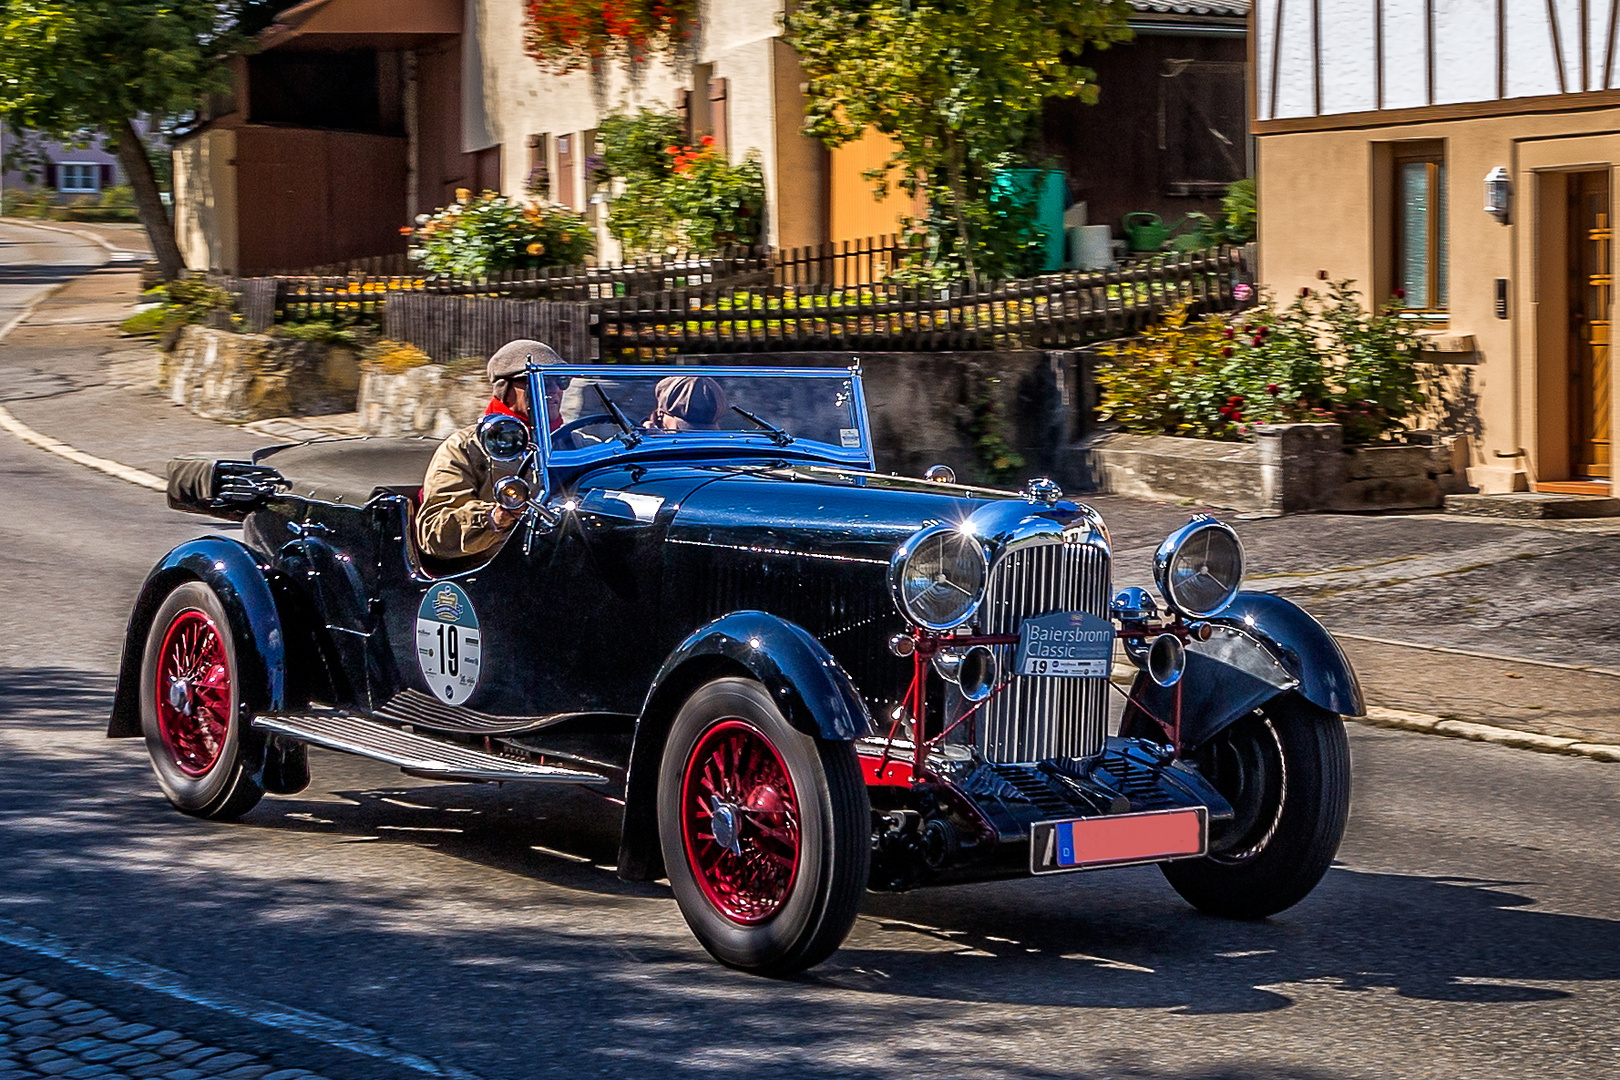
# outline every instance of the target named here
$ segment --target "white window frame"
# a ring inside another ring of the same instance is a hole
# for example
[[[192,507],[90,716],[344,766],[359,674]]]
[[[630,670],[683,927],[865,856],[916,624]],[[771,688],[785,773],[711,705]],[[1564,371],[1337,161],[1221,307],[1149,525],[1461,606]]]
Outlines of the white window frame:
[[[57,162],[57,191],[66,194],[91,194],[100,192],[101,167],[99,163],[89,162]],[[88,171],[90,186],[67,186],[67,170],[71,168],[82,168]]]

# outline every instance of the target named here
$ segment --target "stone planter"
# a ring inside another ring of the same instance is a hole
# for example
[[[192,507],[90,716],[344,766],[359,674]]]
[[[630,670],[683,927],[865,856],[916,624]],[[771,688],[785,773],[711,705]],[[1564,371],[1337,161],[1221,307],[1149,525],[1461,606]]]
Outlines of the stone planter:
[[[357,353],[351,349],[314,342],[189,326],[182,328],[172,349],[162,356],[157,385],[175,402],[208,419],[244,422],[286,416],[324,415],[354,411],[360,378]]]
[[[490,384],[481,365],[467,372],[439,364],[426,364],[401,370],[384,370],[366,365],[361,372],[358,409],[360,429],[366,434],[380,436],[424,435],[441,438],[463,427],[476,423],[485,411],[491,396]]]
[[[1190,499],[1210,506],[1243,511],[1307,512],[1312,511],[1362,511],[1439,508],[1446,495],[1466,491],[1467,438],[1419,431],[1408,445],[1344,448],[1341,427],[1335,424],[1258,425],[1253,443],[1231,443],[1169,437],[1110,434],[1097,437],[1089,446],[1103,491],[1162,500]]]

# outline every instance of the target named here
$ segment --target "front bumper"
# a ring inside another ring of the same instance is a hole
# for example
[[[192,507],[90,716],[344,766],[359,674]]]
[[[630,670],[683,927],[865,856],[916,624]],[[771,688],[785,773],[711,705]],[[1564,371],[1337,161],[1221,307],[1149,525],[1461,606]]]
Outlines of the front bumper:
[[[1096,757],[1009,764],[987,762],[975,755],[931,755],[930,777],[919,783],[912,777],[908,751],[897,747],[885,763],[882,740],[863,740],[858,746],[875,815],[873,888],[902,889],[923,885],[1024,876],[1032,873],[1032,835],[1045,842],[1052,822],[1086,821],[1201,808],[1207,830],[1231,820],[1233,808],[1196,770],[1165,754],[1163,747],[1140,740],[1110,737]],[[1109,865],[1163,861],[1165,848],[1153,847],[1153,830],[1145,831],[1139,857],[1131,857],[1128,844],[1107,861]],[[1096,868],[1092,865],[1053,866],[1047,870]]]

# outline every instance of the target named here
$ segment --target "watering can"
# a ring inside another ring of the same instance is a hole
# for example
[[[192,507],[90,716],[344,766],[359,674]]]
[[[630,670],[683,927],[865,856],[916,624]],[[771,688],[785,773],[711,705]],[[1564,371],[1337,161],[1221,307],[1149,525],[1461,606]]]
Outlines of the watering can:
[[[1157,214],[1143,211],[1125,214],[1121,221],[1122,229],[1125,235],[1128,249],[1134,252],[1151,252],[1160,250],[1171,234],[1187,220],[1185,216],[1170,226],[1166,226]]]

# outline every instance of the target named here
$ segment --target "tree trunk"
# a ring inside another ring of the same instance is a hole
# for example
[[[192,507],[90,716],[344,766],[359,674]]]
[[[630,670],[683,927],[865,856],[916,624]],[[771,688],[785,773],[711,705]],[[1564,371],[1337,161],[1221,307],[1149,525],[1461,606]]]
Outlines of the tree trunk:
[[[164,280],[174,280],[184,275],[185,265],[177,244],[168,211],[162,202],[145,144],[128,118],[111,134],[116,146],[117,157],[131,185],[139,217],[144,226]]]
[[[970,285],[977,286],[978,280],[972,240],[967,226],[965,206],[966,202],[961,145],[948,130],[946,144],[947,184],[952,200],[952,216],[954,217],[966,273]]]

